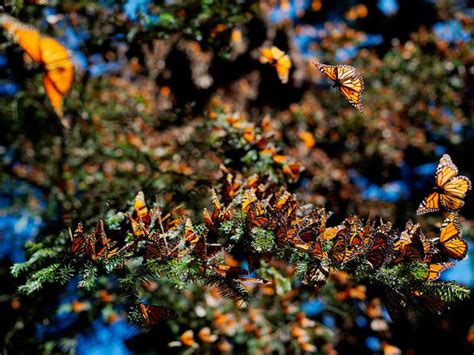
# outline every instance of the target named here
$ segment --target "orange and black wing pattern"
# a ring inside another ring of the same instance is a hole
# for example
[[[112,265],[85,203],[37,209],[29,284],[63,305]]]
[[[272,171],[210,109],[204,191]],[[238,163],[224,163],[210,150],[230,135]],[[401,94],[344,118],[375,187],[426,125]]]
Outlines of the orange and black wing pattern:
[[[429,264],[424,276],[427,281],[434,281],[438,279],[441,275],[442,272],[450,268],[454,265],[454,262],[444,262],[440,263],[435,263]]]
[[[347,65],[340,65],[336,66],[323,64],[321,63],[315,62],[316,67],[327,77],[331,80],[334,81],[336,86],[338,86],[341,93],[350,103],[362,113],[364,112],[361,95],[365,87],[363,77],[354,67]]]
[[[467,242],[461,239],[461,229],[459,224],[458,219],[456,214],[450,214],[444,221],[441,227],[440,232],[439,240],[440,244],[440,248],[448,254],[451,258],[458,260],[464,259],[467,254],[468,246]]]
[[[83,231],[83,227],[81,223],[79,223],[76,228],[74,234],[70,233],[71,245],[70,252],[75,256],[77,256],[81,254],[85,251],[86,244],[85,243],[85,236]]]
[[[444,154],[441,158],[436,170],[434,191],[427,196],[422,202],[417,210],[418,215],[439,211],[442,207],[448,211],[455,212],[459,210],[464,204],[464,199],[468,190],[471,190],[472,186],[470,179],[464,176],[457,176],[458,170],[448,154]]]
[[[43,35],[36,29],[27,25],[8,15],[0,14],[0,26],[5,29],[31,58],[34,61],[42,65],[43,69],[43,82],[46,93],[53,108],[63,124],[68,125],[63,116],[63,98],[71,89],[74,79],[74,66],[69,51],[60,43],[56,40],[48,36]]]

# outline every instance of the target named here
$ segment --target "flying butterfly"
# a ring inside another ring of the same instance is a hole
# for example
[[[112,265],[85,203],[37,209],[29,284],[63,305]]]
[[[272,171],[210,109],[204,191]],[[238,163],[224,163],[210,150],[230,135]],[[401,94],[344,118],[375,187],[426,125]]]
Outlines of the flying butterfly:
[[[139,305],[139,310],[142,317],[143,323],[146,328],[150,328],[156,326],[162,321],[170,319],[176,319],[178,316],[174,311],[168,308],[162,306],[152,305],[148,305],[141,303]]]
[[[446,251],[451,257],[457,260],[461,260],[466,256],[468,249],[468,244],[460,237],[461,231],[458,220],[456,214],[450,214],[443,222],[440,231],[439,241],[441,245],[442,250]]]
[[[458,168],[454,164],[448,154],[444,154],[441,158],[436,170],[435,179],[435,186],[434,191],[425,198],[420,205],[417,210],[418,215],[439,211],[441,206],[450,211],[458,211],[464,204],[464,198],[468,190],[471,190],[472,186],[470,179],[464,176],[457,176],[458,172]]]
[[[68,122],[64,119],[63,110],[63,98],[70,90],[72,86],[74,78],[74,68],[69,51],[61,44],[56,40],[48,36],[41,34],[38,30],[23,23],[12,17],[5,14],[0,14],[0,26],[4,28],[16,41],[31,58],[35,62],[40,63],[43,69],[43,84],[47,95],[55,112],[64,126],[68,127]]]
[[[282,83],[286,84],[288,81],[289,73],[292,65],[290,57],[284,52],[278,48],[274,46],[268,47],[260,49],[260,62],[264,64],[268,63],[274,66],[280,79]]]
[[[362,75],[353,67],[348,65],[338,65],[336,66],[323,64],[315,62],[315,66],[327,77],[334,82],[334,86],[338,87],[343,96],[356,108],[363,114],[363,106],[361,98],[361,95],[365,87]]]

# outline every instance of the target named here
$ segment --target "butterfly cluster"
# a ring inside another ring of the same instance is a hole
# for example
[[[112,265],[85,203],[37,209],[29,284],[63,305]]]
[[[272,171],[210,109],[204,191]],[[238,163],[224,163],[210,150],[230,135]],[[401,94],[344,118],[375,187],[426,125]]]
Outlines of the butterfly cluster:
[[[74,258],[86,257],[89,262],[96,263],[120,256],[126,259],[140,257],[145,265],[159,264],[164,265],[185,260],[196,268],[196,274],[188,277],[205,280],[209,286],[215,286],[221,295],[243,305],[246,298],[244,284],[267,285],[267,280],[255,274],[263,263],[271,261],[278,256],[295,260],[304,260],[306,267],[300,271],[303,284],[318,292],[327,281],[332,273],[342,271],[353,277],[362,271],[377,278],[389,270],[399,269],[412,274],[416,284],[387,290],[387,302],[389,306],[398,296],[402,305],[409,302],[409,296],[428,308],[438,311],[444,306],[443,299],[428,292],[430,285],[438,279],[442,272],[466,256],[468,245],[462,238],[457,213],[451,212],[441,226],[438,238],[428,238],[423,232],[419,224],[409,220],[401,233],[392,227],[391,223],[372,218],[364,219],[357,216],[350,216],[337,225],[329,225],[331,213],[322,208],[313,208],[300,202],[295,196],[266,176],[255,175],[245,178],[233,174],[223,167],[220,197],[215,190],[211,190],[212,209],[204,209],[202,217],[205,224],[197,225],[179,207],[164,215],[160,208],[148,208],[143,192],[139,192],[135,198],[132,212],[127,215],[132,237],[121,248],[106,235],[102,220],[97,225],[96,230],[86,236],[80,224],[71,238],[71,253]],[[138,309],[144,324],[148,327],[158,324],[160,320],[176,318],[176,314],[165,306],[138,304]],[[239,263],[225,257],[235,249],[245,251],[247,266],[245,270]],[[357,288],[340,293],[339,298],[362,297],[363,289]],[[449,156],[442,156],[440,167],[450,160]],[[393,274],[394,281],[402,276]],[[441,170],[437,168],[437,182]]]

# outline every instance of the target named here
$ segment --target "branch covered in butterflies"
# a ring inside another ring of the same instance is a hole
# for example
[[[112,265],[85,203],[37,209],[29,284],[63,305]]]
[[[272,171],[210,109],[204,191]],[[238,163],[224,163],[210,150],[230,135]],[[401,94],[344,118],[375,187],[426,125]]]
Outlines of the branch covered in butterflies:
[[[435,238],[426,237],[419,224],[409,220],[401,233],[393,228],[390,222],[350,215],[340,224],[329,226],[331,212],[303,204],[283,187],[262,176],[256,175],[240,180],[229,172],[225,175],[219,194],[211,190],[212,209],[203,211],[204,224],[194,224],[179,207],[165,214],[160,209],[147,207],[143,192],[137,193],[132,213],[128,213],[127,234],[121,246],[106,234],[103,222],[99,221],[95,231],[86,235],[79,224],[71,238],[70,254],[79,272],[86,265],[99,271],[116,272],[129,281],[122,283],[134,301],[135,319],[148,327],[155,325],[161,320],[178,317],[176,313],[160,305],[146,305],[138,297],[139,291],[147,281],[158,278],[170,280],[178,288],[185,288],[188,282],[201,282],[208,286],[216,286],[221,295],[243,306],[248,296],[244,283],[265,284],[267,280],[257,277],[264,263],[274,259],[282,259],[296,266],[303,284],[317,293],[323,287],[332,271],[343,270],[357,281],[380,286],[385,290],[387,306],[394,313],[402,308],[424,306],[439,313],[448,303],[466,297],[468,291],[452,283],[438,280],[442,272],[466,256],[468,245],[461,237],[461,230],[458,220],[458,211],[462,204],[446,205],[447,197],[456,198],[462,202],[470,185],[469,179],[456,177],[457,169],[446,154],[441,160],[436,177],[436,193],[440,194],[441,208],[447,208],[449,213]],[[445,185],[454,184],[459,178],[466,190],[448,190]],[[227,263],[229,254],[236,260],[246,261],[248,268],[242,268],[243,264]],[[452,170],[446,173],[446,165]]]

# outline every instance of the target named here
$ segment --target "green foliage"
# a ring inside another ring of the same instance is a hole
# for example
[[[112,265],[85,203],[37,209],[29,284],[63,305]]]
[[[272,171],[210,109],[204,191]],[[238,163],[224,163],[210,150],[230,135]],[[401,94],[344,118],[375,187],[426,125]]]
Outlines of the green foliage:
[[[272,232],[257,227],[251,230],[251,236],[252,240],[251,243],[251,247],[257,252],[271,252],[277,247],[274,241],[274,237]]]

